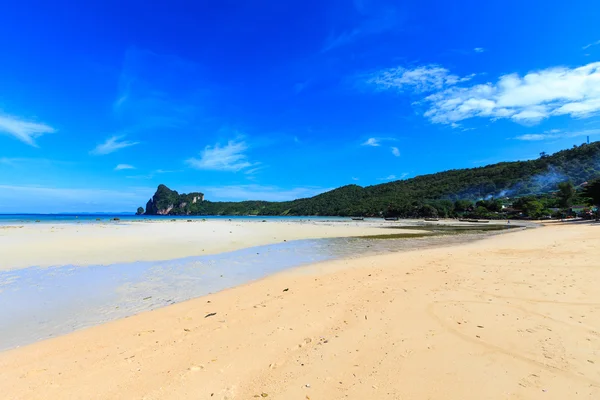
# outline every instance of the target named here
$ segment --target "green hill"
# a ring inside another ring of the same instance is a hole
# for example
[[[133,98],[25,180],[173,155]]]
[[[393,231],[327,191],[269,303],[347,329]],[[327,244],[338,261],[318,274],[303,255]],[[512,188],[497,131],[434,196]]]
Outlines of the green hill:
[[[453,215],[456,210],[455,200],[476,200],[494,198],[520,197],[556,191],[558,183],[568,181],[577,186],[600,175],[600,142],[578,146],[549,155],[542,154],[540,158],[528,161],[504,162],[477,168],[451,170],[383,184],[364,187],[349,185],[309,198],[283,202],[250,201],[230,202],[192,201],[193,197],[201,194],[196,193],[180,195],[161,184],[155,195],[147,204],[146,214],[191,215],[280,215],[367,216],[394,215],[402,217],[445,216]]]

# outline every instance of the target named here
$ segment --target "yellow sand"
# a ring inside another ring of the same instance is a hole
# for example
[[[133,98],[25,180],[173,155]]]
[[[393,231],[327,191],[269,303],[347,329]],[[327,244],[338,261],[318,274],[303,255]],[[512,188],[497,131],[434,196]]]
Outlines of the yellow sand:
[[[505,234],[465,245],[320,264],[282,273],[247,285],[0,354],[0,397],[8,399],[249,399],[374,399],[600,399],[600,226],[582,225],[548,227]]]
[[[0,226],[0,270],[18,269],[33,266],[53,266],[70,264],[80,266],[96,264],[109,264],[118,262],[153,261],[223,252],[249,247],[300,239],[342,237],[399,233],[381,227],[395,224],[363,222],[273,222],[264,222],[258,217],[256,221],[222,220],[167,221],[64,224],[28,224],[21,226]]]

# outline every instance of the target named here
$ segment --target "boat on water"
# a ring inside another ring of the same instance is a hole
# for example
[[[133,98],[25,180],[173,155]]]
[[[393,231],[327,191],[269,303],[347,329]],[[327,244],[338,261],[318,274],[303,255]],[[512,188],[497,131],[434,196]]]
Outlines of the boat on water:
[[[400,219],[397,217],[385,217],[384,219],[387,221],[397,221]]]
[[[359,221],[363,221],[364,219],[364,217],[352,217],[352,220]]]
[[[459,219],[460,222],[480,223],[488,223],[491,221],[487,220],[469,219]]]

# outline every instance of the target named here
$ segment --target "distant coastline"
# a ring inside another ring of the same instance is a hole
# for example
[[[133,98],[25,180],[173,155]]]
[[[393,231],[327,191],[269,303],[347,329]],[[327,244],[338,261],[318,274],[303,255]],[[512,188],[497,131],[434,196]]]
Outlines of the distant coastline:
[[[329,216],[265,216],[243,215],[137,215],[134,213],[67,213],[37,214],[32,213],[30,214],[0,214],[0,225],[10,223],[10,224],[19,223],[27,224],[42,223],[84,223],[107,222],[132,222],[155,221],[185,221],[190,220],[194,221],[203,220],[240,220],[297,221],[302,220],[325,221],[349,221],[349,217]]]

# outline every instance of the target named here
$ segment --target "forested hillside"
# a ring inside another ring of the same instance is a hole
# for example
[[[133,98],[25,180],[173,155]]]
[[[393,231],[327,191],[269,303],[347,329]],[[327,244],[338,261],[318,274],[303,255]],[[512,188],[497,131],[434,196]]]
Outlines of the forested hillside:
[[[577,186],[600,175],[600,141],[575,147],[551,155],[541,154],[540,158],[528,161],[505,162],[478,168],[453,170],[367,187],[348,185],[313,197],[284,202],[249,201],[233,202],[190,201],[196,194],[180,195],[161,184],[153,199],[151,208],[146,210],[146,214],[231,215],[313,215],[336,216],[368,216],[391,215],[403,217],[448,216],[456,212],[456,200],[472,200],[510,198],[556,191],[560,182],[570,181]]]

